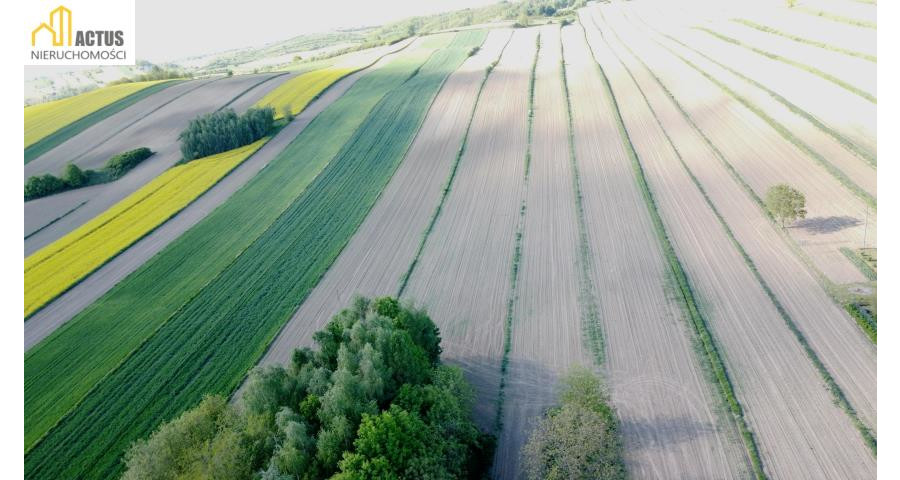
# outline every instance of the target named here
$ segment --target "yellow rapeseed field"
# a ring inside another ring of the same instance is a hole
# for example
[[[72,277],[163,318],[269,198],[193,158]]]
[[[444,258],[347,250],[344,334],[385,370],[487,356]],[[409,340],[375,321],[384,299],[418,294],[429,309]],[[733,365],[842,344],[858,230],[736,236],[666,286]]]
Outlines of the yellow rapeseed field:
[[[283,111],[286,106],[290,106],[292,114],[298,114],[317,96],[329,86],[341,78],[359,69],[358,67],[329,67],[305,73],[285,82],[262,98],[257,104],[258,107],[272,106],[275,110],[276,118],[283,118]]]
[[[263,145],[270,137],[266,137],[243,147],[193,161],[170,169],[128,197],[72,232],[40,250],[25,259],[25,303],[24,312],[26,317],[63,292],[174,215],[203,193]]]
[[[100,88],[86,93],[58,100],[25,107],[24,118],[24,144],[26,148],[58,130],[99,109],[148,87],[168,80],[133,82]]]

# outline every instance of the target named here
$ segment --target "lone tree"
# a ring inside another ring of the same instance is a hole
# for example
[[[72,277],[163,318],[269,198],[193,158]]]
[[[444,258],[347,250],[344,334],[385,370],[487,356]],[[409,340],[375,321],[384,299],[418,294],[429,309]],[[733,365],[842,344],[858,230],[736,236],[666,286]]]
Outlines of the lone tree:
[[[779,184],[770,188],[767,192],[765,202],[766,206],[772,215],[780,221],[782,228],[784,228],[786,223],[805,218],[807,212],[805,208],[805,197],[801,192],[786,184]]]

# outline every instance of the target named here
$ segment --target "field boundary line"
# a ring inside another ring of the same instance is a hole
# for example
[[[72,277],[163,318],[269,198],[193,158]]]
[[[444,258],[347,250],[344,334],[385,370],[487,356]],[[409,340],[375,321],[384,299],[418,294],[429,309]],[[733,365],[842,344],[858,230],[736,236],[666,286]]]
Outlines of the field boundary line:
[[[741,41],[705,27],[698,26],[694,26],[693,29],[706,33],[722,41],[736,45],[773,60],[779,61],[794,67],[808,72],[835,84],[846,90],[859,96],[877,105],[877,100],[875,96],[843,80],[817,68],[789,58],[755,47],[748,45]]]
[[[58,221],[70,214],[82,206],[87,203],[87,200],[81,202],[77,205],[71,209],[59,216],[53,219],[47,223],[28,234],[24,236],[24,241],[31,237]]]
[[[801,43],[806,44],[834,52],[858,58],[861,58],[877,64],[877,57],[875,56],[835,46],[822,42],[805,38],[784,32],[772,27],[760,24],[744,18],[732,18],[731,21],[742,24],[751,28],[767,33],[780,36]]]
[[[478,90],[462,140],[448,177],[442,189],[442,195],[423,234],[415,255],[406,272],[402,275],[397,292],[398,299],[405,292],[410,278],[418,262],[433,229],[441,215],[443,206],[452,188],[461,159],[465,152],[471,127],[483,89],[490,75],[502,56],[513,35],[510,35],[497,57],[486,69]]]
[[[741,186],[762,212],[776,231],[801,261],[836,305],[841,309],[845,309],[845,305],[835,294],[836,285],[815,265],[806,253],[785,229],[781,228],[779,224],[765,206],[763,201],[730,163],[724,155],[696,124],[690,115],[665,86],[652,70],[648,68],[649,72],[676,106],[688,122],[707,144],[733,177]],[[663,48],[667,48],[661,42],[653,40]],[[863,329],[862,333],[868,335]]]
[[[516,229],[510,275],[510,289],[507,302],[504,326],[503,352],[501,361],[496,413],[494,424],[494,429],[498,437],[503,429],[503,416],[507,376],[512,333],[515,302],[518,297],[519,269],[526,216],[526,196],[532,152],[534,105],[534,93],[536,69],[538,59],[541,48],[541,32],[538,30],[535,42],[536,48],[530,74],[526,126],[526,149],[524,170],[523,187]]]
[[[754,434],[746,423],[742,405],[738,402],[730,376],[708,322],[697,303],[691,283],[676,253],[666,230],[651,190],[623,119],[609,80],[593,52],[593,48],[587,40],[585,27],[582,23],[586,41],[591,49],[595,64],[601,74],[606,93],[611,103],[618,128],[625,148],[631,161],[637,183],[644,199],[657,236],[671,271],[678,283],[681,303],[705,351],[707,364],[715,375],[722,399],[729,408],[734,422],[743,440],[744,446],[756,478],[762,480],[767,478]],[[592,17],[593,22],[602,38],[602,31]]]
[[[573,176],[573,188],[579,234],[578,263],[580,289],[579,296],[579,303],[582,310],[581,314],[583,341],[593,355],[595,364],[599,367],[605,364],[605,343],[601,323],[600,315],[596,299],[596,290],[590,274],[593,264],[590,251],[590,245],[587,230],[580,171],[578,167],[574,136],[574,121],[572,115],[572,105],[569,92],[565,62],[564,43],[560,41],[562,86],[566,101],[569,158]]]
[[[288,74],[288,72],[275,72],[275,74],[262,79],[262,80],[251,85],[246,88],[242,91],[237,94],[233,97],[226,103],[220,107],[215,110],[215,112],[221,111],[227,108],[236,101],[250,91],[259,86],[265,83],[274,79]],[[264,75],[262,72],[258,75]],[[252,106],[248,108],[255,108]]]
[[[755,80],[718,61],[672,36],[659,30],[651,25],[641,17],[637,18],[649,29],[691,51],[764,91],[781,103],[794,113],[801,116],[834,139],[851,152],[874,168],[877,164],[877,156],[866,148],[857,144],[813,115],[794,104],[781,95]],[[633,23],[630,13],[623,11],[623,15]],[[655,39],[653,41],[670,51],[672,50]]]
[[[874,29],[877,29],[877,23],[848,17],[823,10],[815,10],[802,6],[801,6],[796,10],[802,13],[827,19],[833,21],[847,24],[858,27]]]
[[[876,439],[872,434],[870,429],[861,420],[840,387],[811,346],[802,332],[758,270],[755,263],[748,254],[708,195],[705,189],[688,166],[669,135],[665,130],[643,91],[635,82],[655,120],[661,128],[668,142],[672,147],[681,164],[697,188],[716,217],[735,248],[741,255],[745,263],[777,310],[780,316],[803,349],[805,354],[822,378],[835,404],[845,412],[859,432],[870,451],[876,456]],[[620,43],[640,62],[670,99],[676,105],[683,116],[688,117],[681,106],[640,58],[620,39]],[[691,119],[687,119],[693,128],[699,131]],[[634,80],[633,76],[629,70],[630,77]]]

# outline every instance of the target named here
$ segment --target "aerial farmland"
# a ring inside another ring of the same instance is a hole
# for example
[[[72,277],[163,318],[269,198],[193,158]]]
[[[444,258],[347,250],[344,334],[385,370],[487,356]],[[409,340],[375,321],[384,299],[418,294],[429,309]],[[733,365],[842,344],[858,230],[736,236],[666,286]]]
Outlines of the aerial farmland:
[[[874,0],[725,1],[521,0],[409,18],[401,11],[386,25],[301,35],[282,42],[169,62],[139,75],[24,107],[24,477],[29,479],[184,478],[284,479],[338,478],[875,479],[877,468],[877,6]]]

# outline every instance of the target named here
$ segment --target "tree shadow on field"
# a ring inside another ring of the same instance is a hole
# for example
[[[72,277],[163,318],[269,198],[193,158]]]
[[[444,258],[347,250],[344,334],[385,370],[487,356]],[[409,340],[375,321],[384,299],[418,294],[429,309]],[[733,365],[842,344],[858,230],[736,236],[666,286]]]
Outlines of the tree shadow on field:
[[[863,222],[850,216],[832,216],[830,217],[816,217],[800,220],[795,223],[793,227],[803,229],[812,234],[827,234],[836,232],[841,230],[859,225]]]

